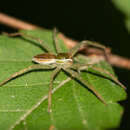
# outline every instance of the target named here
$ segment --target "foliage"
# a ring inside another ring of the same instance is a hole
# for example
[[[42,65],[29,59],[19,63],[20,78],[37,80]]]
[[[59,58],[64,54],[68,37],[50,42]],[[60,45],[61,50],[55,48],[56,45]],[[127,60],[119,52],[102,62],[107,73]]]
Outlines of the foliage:
[[[52,71],[33,71],[25,74],[14,79],[6,84],[0,88],[0,125],[0,129],[5,130],[11,129],[20,130],[26,129],[31,130],[46,130],[54,126],[58,130],[73,130],[71,129],[80,130],[102,130],[108,128],[114,128],[119,126],[121,118],[123,112],[123,108],[117,102],[125,99],[126,95],[125,91],[119,86],[113,82],[109,79],[98,75],[97,76],[91,67],[88,72],[82,72],[81,74],[84,79],[89,81],[95,88],[103,97],[108,105],[103,104],[93,93],[81,84],[73,79],[68,78],[68,76],[64,72],[60,72],[60,73],[56,78],[53,85],[54,91],[52,98],[52,109],[53,111],[50,115],[47,111],[47,107],[48,103],[47,101],[47,97],[49,86],[49,82]],[[18,71],[33,64],[31,60],[33,56],[44,52],[39,46],[38,43],[25,39],[17,37],[18,38],[10,38],[6,36],[0,36],[0,76],[1,74],[0,82],[9,77],[13,73]],[[25,31],[26,33],[44,40],[54,52],[54,48],[52,40],[52,33],[49,31],[44,31],[36,30],[34,31]],[[101,62],[96,65],[101,67],[113,73],[112,69],[109,64],[105,62]],[[59,43],[63,51],[68,50],[60,39]],[[65,83],[64,85],[60,85],[63,80]]]
[[[129,9],[130,4],[130,0],[124,0],[126,1],[122,0],[112,0],[112,1],[118,9],[122,11],[126,17],[125,18],[126,27],[128,30],[129,32],[130,30],[130,7]]]

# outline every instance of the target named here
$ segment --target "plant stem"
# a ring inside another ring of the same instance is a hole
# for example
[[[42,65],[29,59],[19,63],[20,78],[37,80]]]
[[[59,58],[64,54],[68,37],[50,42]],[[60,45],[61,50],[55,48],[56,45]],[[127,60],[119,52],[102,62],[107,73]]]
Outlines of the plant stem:
[[[31,30],[36,29],[38,28],[43,29],[45,29],[40,27],[29,23],[18,19],[11,16],[9,16],[3,13],[0,13],[0,23],[11,27],[19,30],[20,29]],[[126,58],[113,54],[110,51],[110,54],[108,58],[109,58],[109,63],[114,66],[121,68],[128,69],[130,69],[130,59]],[[65,36],[65,35],[61,33],[60,32],[58,36],[64,41],[64,43],[68,46],[66,47],[71,48],[75,46],[78,42],[71,39]],[[100,50],[88,48],[86,50],[86,54],[90,53],[90,51],[92,55],[93,54],[98,55],[97,53],[99,52],[100,54]],[[92,53],[91,51],[93,50],[93,51]],[[100,55],[101,57],[101,54]]]

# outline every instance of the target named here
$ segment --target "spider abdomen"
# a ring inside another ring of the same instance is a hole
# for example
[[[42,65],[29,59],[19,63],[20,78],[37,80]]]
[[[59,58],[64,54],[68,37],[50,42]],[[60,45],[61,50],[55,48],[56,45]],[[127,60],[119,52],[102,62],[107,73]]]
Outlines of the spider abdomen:
[[[33,57],[32,61],[33,61],[40,64],[54,64],[56,61],[56,55],[49,53],[42,53],[44,54],[40,54]]]

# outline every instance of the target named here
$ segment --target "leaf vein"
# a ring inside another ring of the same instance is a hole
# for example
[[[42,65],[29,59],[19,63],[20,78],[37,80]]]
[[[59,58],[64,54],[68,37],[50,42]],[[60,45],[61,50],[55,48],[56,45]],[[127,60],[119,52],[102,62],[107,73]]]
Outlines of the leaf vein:
[[[20,122],[26,119],[26,117],[30,115],[40,104],[48,98],[48,95],[46,95],[42,97],[36,104],[32,106],[32,108],[28,110],[25,114],[20,117],[19,120],[18,120],[8,129],[10,130],[14,129]],[[70,76],[69,79],[68,77],[65,81],[64,79],[64,82],[63,82],[57,86],[57,87],[53,89],[52,93],[56,92],[57,90],[63,86],[63,85],[71,80]]]
[[[80,102],[79,102],[77,97],[75,93],[76,93],[75,90],[74,81],[72,87],[72,92],[76,103],[77,105],[78,110],[82,119],[82,123],[87,130],[87,124],[88,124],[86,119],[85,118],[84,113],[83,115],[83,111],[81,107]]]

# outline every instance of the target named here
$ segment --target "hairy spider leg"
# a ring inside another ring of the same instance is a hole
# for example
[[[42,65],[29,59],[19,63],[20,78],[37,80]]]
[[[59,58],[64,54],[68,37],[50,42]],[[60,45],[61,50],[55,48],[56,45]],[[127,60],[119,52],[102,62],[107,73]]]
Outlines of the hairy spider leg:
[[[57,53],[61,53],[61,48],[59,46],[57,36],[58,32],[56,28],[54,28],[53,31],[53,42],[55,46],[56,52]]]
[[[105,46],[98,44],[100,43],[90,41],[88,40],[84,41],[83,41],[79,43],[74,47],[71,49],[70,48],[70,52],[72,56],[73,57],[81,48],[85,46],[90,45],[97,48],[102,49],[106,58],[107,61],[108,59],[108,54],[109,54],[108,50]]]
[[[118,77],[116,77],[108,71],[104,69],[98,67],[92,66],[91,67],[92,69],[101,73],[103,73],[109,76],[110,78],[111,76],[111,80],[115,82],[115,83],[119,85],[124,89],[126,89],[126,87],[116,78]],[[80,69],[80,71],[88,69],[88,66],[82,66]],[[106,77],[106,76],[105,75],[105,77]]]
[[[103,76],[107,78],[108,78],[113,81],[117,84],[120,85],[123,89],[127,89],[126,88],[117,78],[118,77],[116,77],[108,71],[104,69],[97,67],[93,66],[93,64],[79,65],[81,64],[76,64],[70,67],[73,68],[71,69],[78,70],[78,72],[86,70],[84,71],[87,71],[89,67],[90,68],[91,68],[96,71],[104,74],[108,75],[109,77],[102,75],[100,76]]]
[[[6,83],[14,78],[27,72],[32,70],[41,69],[45,69],[49,70],[50,69],[54,69],[55,67],[56,66],[42,65],[32,65],[19,71],[15,73],[8,78],[2,82],[0,83],[0,87],[2,87],[2,85],[6,84]]]
[[[66,69],[63,68],[63,70],[71,76],[79,81],[92,91],[100,100],[101,101],[106,105],[107,104],[101,95],[97,92],[93,86],[86,81],[76,72],[68,68]]]
[[[4,35],[15,37],[16,36],[20,36],[24,38],[31,38],[29,39],[36,41],[34,42],[40,43],[41,47],[47,51],[47,52],[51,53],[53,51],[51,50],[50,49],[45,42],[45,41],[42,40],[36,37],[20,32],[14,33],[5,33],[5,32],[2,34],[6,34]]]
[[[57,67],[53,72],[51,75],[49,88],[48,97],[48,111],[49,113],[53,110],[51,110],[52,98],[52,92],[53,82],[56,76],[61,69],[60,67]]]

